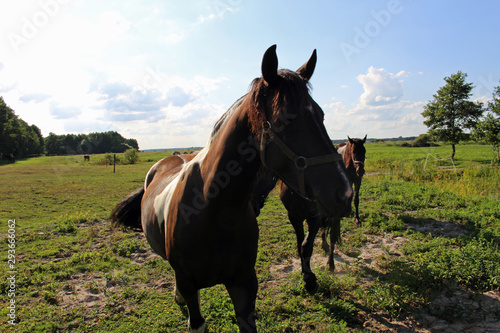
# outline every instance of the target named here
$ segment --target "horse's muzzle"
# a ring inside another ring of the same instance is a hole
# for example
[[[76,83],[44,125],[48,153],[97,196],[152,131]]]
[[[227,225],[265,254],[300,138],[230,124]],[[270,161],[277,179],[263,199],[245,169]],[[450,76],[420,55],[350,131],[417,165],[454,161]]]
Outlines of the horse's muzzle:
[[[341,203],[341,205],[344,209],[343,210],[342,217],[348,216],[351,212],[353,193],[352,187],[350,186],[347,190],[346,192],[340,191],[338,193],[338,199]]]
[[[319,209],[322,214],[328,216],[326,217],[340,218],[344,217],[350,214],[351,210],[351,206],[353,194],[352,188],[349,186],[348,190],[344,189],[332,193],[332,197],[326,202],[320,199],[316,200]]]

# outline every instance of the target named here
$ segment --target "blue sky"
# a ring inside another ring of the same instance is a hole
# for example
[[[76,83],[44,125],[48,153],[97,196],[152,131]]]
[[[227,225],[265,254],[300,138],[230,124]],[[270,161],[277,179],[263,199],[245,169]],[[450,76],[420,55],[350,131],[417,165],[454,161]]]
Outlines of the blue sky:
[[[419,1],[415,0],[349,1],[206,0],[194,1],[153,0],[145,1],[40,0],[0,2],[0,94],[22,119],[39,127],[44,135],[115,130],[128,138],[136,138],[141,149],[204,146],[215,122],[233,102],[246,93],[250,82],[259,75],[262,55],[269,46],[276,43],[280,68],[297,69],[308,59],[314,48],[318,53],[318,63],[311,81],[313,88],[312,95],[325,112],[325,124],[332,139],[341,139],[347,136],[380,138],[418,135],[427,131],[421,115],[423,107],[444,83],[443,78],[459,71],[468,73],[468,82],[474,82],[473,99],[485,102],[490,98],[494,87],[500,85],[499,1]]]

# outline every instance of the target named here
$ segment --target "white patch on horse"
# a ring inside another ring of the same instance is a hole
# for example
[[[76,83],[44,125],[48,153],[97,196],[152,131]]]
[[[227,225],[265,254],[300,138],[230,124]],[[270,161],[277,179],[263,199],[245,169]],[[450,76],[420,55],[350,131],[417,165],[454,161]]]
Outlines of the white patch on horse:
[[[206,156],[209,149],[209,145],[203,149],[190,161],[183,159],[184,163],[182,170],[178,174],[170,176],[172,179],[162,192],[154,199],[154,205],[155,213],[157,217],[157,222],[161,230],[166,230],[166,225],[163,224],[168,220],[169,208],[173,194],[178,184],[181,177],[186,171],[189,165],[193,163],[198,163],[201,165]]]
[[[167,221],[168,213],[168,206],[172,198],[175,189],[178,184],[180,178],[180,174],[177,174],[172,180],[165,188],[154,200],[154,208],[157,219],[158,227],[159,225],[160,230],[166,230],[166,226],[164,224],[165,221]]]

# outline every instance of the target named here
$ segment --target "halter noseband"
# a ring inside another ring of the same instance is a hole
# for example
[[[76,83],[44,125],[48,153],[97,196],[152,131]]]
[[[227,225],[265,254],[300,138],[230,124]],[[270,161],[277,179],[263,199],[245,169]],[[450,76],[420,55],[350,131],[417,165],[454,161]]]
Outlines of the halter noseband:
[[[344,161],[341,155],[337,153],[333,153],[325,155],[312,157],[306,157],[296,154],[276,133],[272,128],[271,122],[267,121],[263,124],[263,129],[261,134],[260,149],[260,155],[262,163],[264,166],[268,167],[266,161],[266,148],[268,143],[274,142],[280,149],[294,164],[298,172],[299,191],[295,190],[299,195],[306,199],[311,200],[306,194],[305,185],[305,172],[308,166],[310,166],[337,161]]]
[[[362,167],[363,169],[363,171],[361,175],[358,176],[363,176],[365,174],[364,165],[364,161],[356,160],[355,161],[353,157],[352,161],[353,163],[356,167],[356,173],[358,170],[358,168]]]

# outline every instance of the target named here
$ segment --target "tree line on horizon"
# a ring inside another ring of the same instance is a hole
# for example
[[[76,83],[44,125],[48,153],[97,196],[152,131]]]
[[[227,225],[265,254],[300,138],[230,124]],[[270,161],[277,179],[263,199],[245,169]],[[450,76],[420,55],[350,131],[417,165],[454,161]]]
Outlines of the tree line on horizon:
[[[110,131],[106,132],[98,132],[86,134],[73,134],[57,135],[51,132],[47,138],[45,138],[45,150],[47,155],[66,155],[85,154],[122,153],[129,149],[139,149],[138,143],[136,139],[125,139],[122,135],[115,131]]]
[[[115,131],[88,133],[90,134],[73,134],[57,135],[51,132],[45,139],[36,125],[29,125],[15,114],[14,110],[7,105],[0,95],[0,158],[8,159],[42,155],[42,154],[55,155],[91,154],[112,153],[122,153],[131,148],[139,149],[138,143],[136,139],[126,139],[122,135]]]

